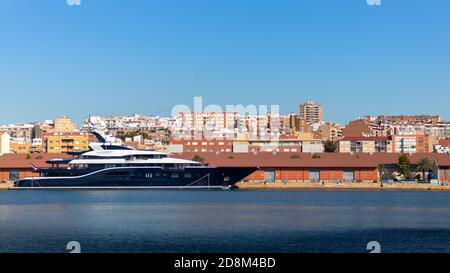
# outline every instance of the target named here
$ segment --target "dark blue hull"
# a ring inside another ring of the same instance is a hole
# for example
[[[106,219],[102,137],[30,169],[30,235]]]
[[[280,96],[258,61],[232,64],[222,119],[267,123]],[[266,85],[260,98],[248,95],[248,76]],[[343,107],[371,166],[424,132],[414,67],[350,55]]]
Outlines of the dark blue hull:
[[[139,187],[172,188],[195,187],[199,188],[210,187],[223,187],[232,186],[236,183],[242,180],[256,170],[256,168],[226,168],[204,167],[187,167],[181,170],[171,170],[154,167],[122,167],[118,168],[112,168],[93,171],[89,173],[77,176],[57,177],[48,177],[28,178],[20,180],[15,183],[15,187],[22,188],[65,188],[105,188],[109,187],[114,188],[134,188]]]

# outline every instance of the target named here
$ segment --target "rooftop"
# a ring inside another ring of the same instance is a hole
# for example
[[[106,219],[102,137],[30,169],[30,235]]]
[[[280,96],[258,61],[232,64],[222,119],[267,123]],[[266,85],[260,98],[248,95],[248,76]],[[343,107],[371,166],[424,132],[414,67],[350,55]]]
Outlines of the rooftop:
[[[15,154],[11,153],[9,154],[3,154],[0,158],[0,169],[4,168],[10,169],[14,168],[19,169],[24,169],[29,168],[33,165],[40,168],[51,167],[51,165],[47,164],[46,161],[52,159],[63,158],[72,158],[72,156],[65,154],[57,154],[45,153],[29,154],[29,160],[27,154]]]
[[[172,156],[187,159],[191,159],[197,154],[204,158],[206,163],[216,166],[227,167],[251,167],[282,168],[287,167],[324,168],[376,168],[380,164],[390,165],[398,163],[398,159],[401,154],[397,153],[376,153],[372,154],[364,153],[357,153],[353,154],[347,153],[319,153],[315,154],[307,153],[278,153],[274,154],[265,152],[265,153],[207,153],[184,153],[180,155],[174,155]],[[428,158],[432,160],[436,160],[439,166],[450,167],[450,155],[446,154],[430,153],[417,153],[408,156],[412,164],[414,164],[424,157]]]
[[[340,140],[343,141],[389,141],[390,139],[389,137],[379,136],[367,136],[369,137],[361,136],[347,136]]]

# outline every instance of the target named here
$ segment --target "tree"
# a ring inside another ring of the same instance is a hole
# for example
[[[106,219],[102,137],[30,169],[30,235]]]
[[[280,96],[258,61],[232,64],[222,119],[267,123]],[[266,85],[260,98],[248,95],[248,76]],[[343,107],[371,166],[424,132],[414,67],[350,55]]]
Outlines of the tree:
[[[324,142],[324,151],[327,153],[332,153],[336,152],[337,148],[337,146],[336,142],[330,141],[332,140],[328,140]]]
[[[193,161],[204,163],[202,162],[204,162],[204,158],[196,154],[195,156],[194,154]]]
[[[430,159],[426,158],[422,158],[422,159],[418,161],[416,168],[417,171],[422,173],[422,181],[427,181],[426,172],[427,172],[433,167],[433,163]]]
[[[399,173],[405,176],[405,178],[409,178],[410,174],[410,161],[407,155],[406,154],[402,154],[398,159],[398,163]]]

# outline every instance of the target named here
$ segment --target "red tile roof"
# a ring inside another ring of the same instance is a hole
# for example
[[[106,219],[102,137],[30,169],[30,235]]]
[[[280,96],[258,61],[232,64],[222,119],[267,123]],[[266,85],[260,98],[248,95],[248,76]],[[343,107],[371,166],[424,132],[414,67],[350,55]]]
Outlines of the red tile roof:
[[[366,137],[362,136],[347,136],[340,140],[345,141],[389,141],[390,139],[389,137],[377,136]]]
[[[295,167],[299,168],[303,167],[308,168],[375,168],[381,163],[386,165],[391,164],[397,164],[400,154],[396,153],[376,153],[372,154],[362,153],[353,154],[345,153],[319,153],[320,158],[313,158],[313,155],[309,153],[280,153],[274,154],[267,152],[261,152],[256,154],[250,153],[194,153],[174,154],[172,157],[188,159],[190,160],[197,154],[204,158],[206,163],[216,166],[227,167],[251,167],[282,168]],[[27,154],[5,154],[0,157],[0,169],[30,169],[32,164],[38,167],[50,167],[45,161],[58,158],[71,158],[71,156],[66,154],[51,154],[44,153],[40,154],[31,154],[31,159],[26,159]],[[446,154],[430,153],[416,153],[408,156],[413,165],[423,158],[428,158],[437,162],[440,167],[450,167],[450,155]]]
[[[0,169],[26,169],[31,168],[32,164],[38,167],[52,167],[44,161],[52,159],[63,158],[71,158],[72,156],[65,154],[57,154],[39,153],[37,154],[30,154],[30,159],[27,159],[27,154],[3,154],[0,158]]]
[[[446,147],[450,147],[450,139],[441,139],[438,141],[439,145],[441,145]]]
[[[197,154],[204,158],[206,163],[216,166],[229,167],[272,167],[276,168],[291,167],[322,168],[375,168],[380,164],[397,164],[400,154],[396,153],[377,153],[373,154],[361,153],[356,154],[342,153],[323,153],[317,154],[321,158],[313,158],[313,155],[309,153],[280,153],[274,154],[266,152],[261,152],[257,154],[250,153],[185,153],[180,155],[176,154],[172,156],[191,160]],[[446,154],[430,153],[416,153],[408,156],[413,165],[421,159],[426,157],[432,160],[436,160],[439,166],[450,167],[450,155]]]

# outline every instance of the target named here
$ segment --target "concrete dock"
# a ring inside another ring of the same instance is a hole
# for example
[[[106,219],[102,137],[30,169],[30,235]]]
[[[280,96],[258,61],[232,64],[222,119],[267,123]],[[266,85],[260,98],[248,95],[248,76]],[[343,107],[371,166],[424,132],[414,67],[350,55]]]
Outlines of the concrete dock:
[[[0,190],[6,190],[14,186],[13,182],[12,182],[6,181],[8,182],[1,182],[0,185]]]
[[[423,183],[400,182],[392,183],[379,183],[363,182],[353,183],[349,182],[337,183],[327,182],[323,183],[319,182],[290,182],[286,183],[278,182],[272,182],[268,183],[260,182],[240,182],[235,185],[242,189],[256,189],[254,190],[263,189],[307,189],[328,190],[343,189],[366,190],[386,190],[390,189],[395,190],[450,190],[450,185]],[[0,190],[7,190],[13,187],[13,182],[9,182],[5,183],[0,183]]]
[[[272,182],[268,183],[260,182],[240,182],[235,185],[242,189],[311,189],[326,190],[343,189],[366,190],[385,190],[389,189],[396,190],[450,190],[450,185],[408,182],[384,183],[360,182],[356,183],[348,182],[339,183],[325,182],[326,183],[319,182],[315,183],[309,182],[289,182],[285,183],[279,182]]]

